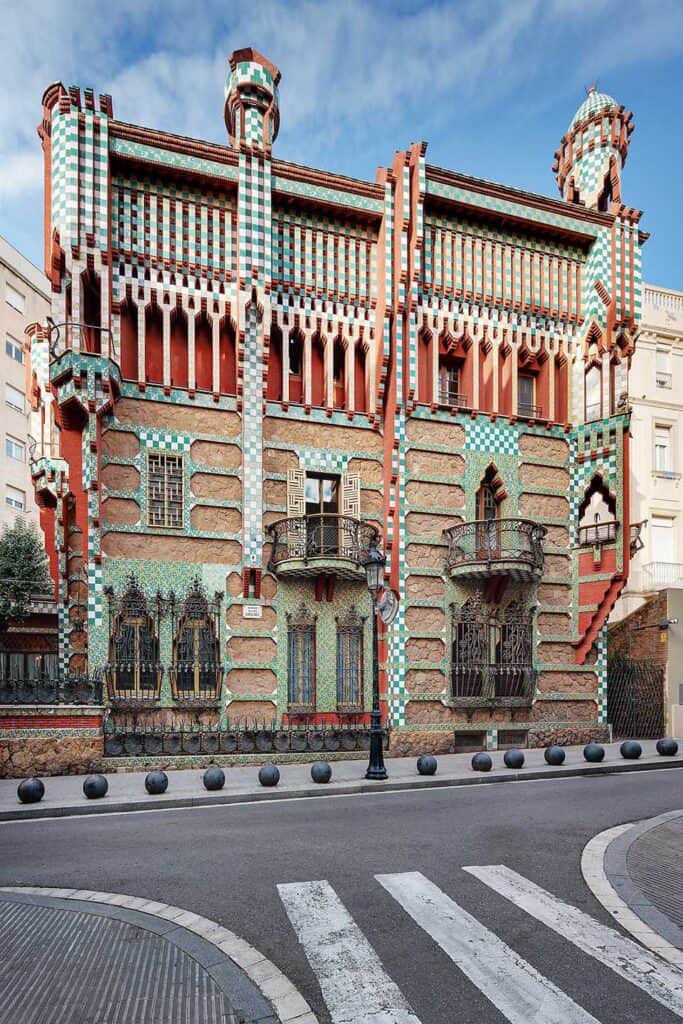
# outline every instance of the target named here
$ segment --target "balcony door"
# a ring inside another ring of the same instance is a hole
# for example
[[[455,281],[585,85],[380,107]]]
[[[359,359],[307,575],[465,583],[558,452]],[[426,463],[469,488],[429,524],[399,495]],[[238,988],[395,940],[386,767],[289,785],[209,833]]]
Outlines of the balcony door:
[[[339,553],[340,543],[339,527],[340,497],[340,476],[307,474],[305,485],[305,506],[307,537],[307,556],[334,556]]]
[[[500,539],[499,516],[500,506],[496,499],[495,489],[493,484],[491,471],[488,470],[476,496],[476,517],[478,521],[476,544],[479,558],[485,560],[495,559],[500,554]]]

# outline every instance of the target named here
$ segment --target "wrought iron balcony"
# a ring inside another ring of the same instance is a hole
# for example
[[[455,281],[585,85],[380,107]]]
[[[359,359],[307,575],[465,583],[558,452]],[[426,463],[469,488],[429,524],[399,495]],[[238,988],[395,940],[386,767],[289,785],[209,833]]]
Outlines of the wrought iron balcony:
[[[517,413],[518,417],[526,419],[540,419],[542,416],[542,407],[537,405],[521,401],[518,404]]]
[[[446,568],[453,577],[488,577],[496,575],[506,575],[514,579],[526,582],[539,579],[542,574],[544,561],[543,540],[547,531],[542,525],[523,519],[502,519],[480,520],[459,524],[444,531],[444,535],[448,540],[448,551],[446,559]]]
[[[449,388],[441,388],[439,391],[439,404],[445,406],[452,408],[467,408],[467,397],[465,394]]]
[[[334,571],[340,578],[357,579],[364,576],[363,565],[371,546],[378,544],[379,536],[375,527],[348,516],[326,513],[282,519],[269,527],[268,531],[273,540],[268,568],[280,575],[313,575],[322,571]]]
[[[451,665],[451,701],[464,706],[472,706],[491,705],[512,707],[530,705],[534,697],[538,674],[537,670],[527,664],[507,663],[503,665],[484,663],[468,662]]]
[[[619,524],[615,521],[606,521],[597,523],[579,528],[579,544],[582,546],[588,546],[603,545],[614,542],[616,540]]]
[[[82,675],[75,675],[65,678],[59,678],[46,674],[29,677],[15,674],[0,675],[0,705],[102,705],[102,680]]]
[[[110,702],[119,705],[153,705],[159,698],[164,667],[156,662],[145,662],[137,660],[110,662],[103,668]]]
[[[206,662],[188,661],[172,664],[169,668],[169,672],[174,699],[185,704],[196,706],[215,705],[220,698],[223,676],[223,667],[215,662]]]

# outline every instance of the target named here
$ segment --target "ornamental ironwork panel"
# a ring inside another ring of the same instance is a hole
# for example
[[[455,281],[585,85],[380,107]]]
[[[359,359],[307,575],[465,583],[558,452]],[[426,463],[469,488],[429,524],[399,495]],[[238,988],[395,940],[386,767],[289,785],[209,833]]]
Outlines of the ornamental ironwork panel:
[[[536,575],[540,576],[543,569],[543,540],[547,532],[544,526],[527,520],[507,518],[491,518],[462,523],[445,530],[443,535],[448,539],[447,568],[479,564],[491,567],[493,563],[512,562],[525,564]]]
[[[186,595],[177,623],[175,621],[175,595],[171,592],[166,603],[170,606],[173,625],[173,663],[171,667],[171,680],[174,697],[186,700],[219,700],[223,674],[220,658],[220,611],[223,595],[218,591],[210,602],[199,577],[195,577]]]
[[[157,700],[159,693],[163,669],[159,661],[159,622],[162,602],[160,593],[156,598],[156,625],[148,610],[147,599],[135,576],[131,575],[128,580],[126,589],[117,601],[111,587],[104,589],[109,602],[109,660],[105,668],[105,676],[108,685],[109,695],[112,700]]]
[[[645,739],[655,739],[664,735],[664,708],[665,696],[664,673],[662,667],[619,655],[609,657],[607,677],[607,718],[612,727],[614,739],[632,738]]]
[[[347,614],[337,619],[337,655],[336,660],[337,706],[339,710],[359,710],[363,704],[363,620],[358,614],[356,608],[352,605]]]
[[[294,559],[298,560],[319,559],[328,557],[344,559],[360,566],[366,560],[369,548],[379,542],[379,534],[375,528],[352,517],[330,513],[322,513],[280,520],[267,529],[273,540],[269,566],[273,568],[285,561]]]
[[[102,680],[81,675],[74,675],[62,678],[42,675],[30,677],[11,675],[0,675],[0,705],[101,705],[103,698]]]
[[[316,667],[316,618],[303,604],[295,615],[287,614],[288,632],[288,703],[291,709],[315,709],[316,698],[315,689]]]
[[[531,610],[515,600],[504,608],[492,610],[483,607],[480,595],[475,595],[462,606],[453,606],[452,613],[451,695],[454,700],[502,702],[508,701],[531,702],[535,691],[537,672],[533,665],[533,631]]]

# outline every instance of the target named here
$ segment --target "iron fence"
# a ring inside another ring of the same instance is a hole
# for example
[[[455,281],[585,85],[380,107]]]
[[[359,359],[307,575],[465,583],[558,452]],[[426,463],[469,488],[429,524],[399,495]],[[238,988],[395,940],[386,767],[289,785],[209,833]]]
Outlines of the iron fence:
[[[633,659],[617,654],[609,658],[607,684],[607,709],[608,721],[611,725],[614,739],[632,738],[645,739],[656,739],[664,734],[664,673],[662,667],[644,661]]]
[[[101,705],[103,701],[103,689],[101,679],[84,676],[55,677],[49,676],[23,677],[1,676],[0,681],[0,705]]]

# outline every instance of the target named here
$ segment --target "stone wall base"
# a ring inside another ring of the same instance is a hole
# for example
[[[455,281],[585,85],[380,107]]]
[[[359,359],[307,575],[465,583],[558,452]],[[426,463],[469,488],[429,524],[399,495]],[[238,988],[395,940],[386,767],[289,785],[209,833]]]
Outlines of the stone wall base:
[[[593,742],[598,743],[610,743],[610,734],[607,725],[588,724],[584,726],[558,726],[530,729],[528,739],[528,747],[545,747],[552,744],[563,746],[582,745]]]
[[[0,778],[25,778],[31,776],[42,777],[71,774],[85,774],[102,770],[103,752],[103,737],[70,735],[61,737],[36,735],[7,739],[0,737]]]

